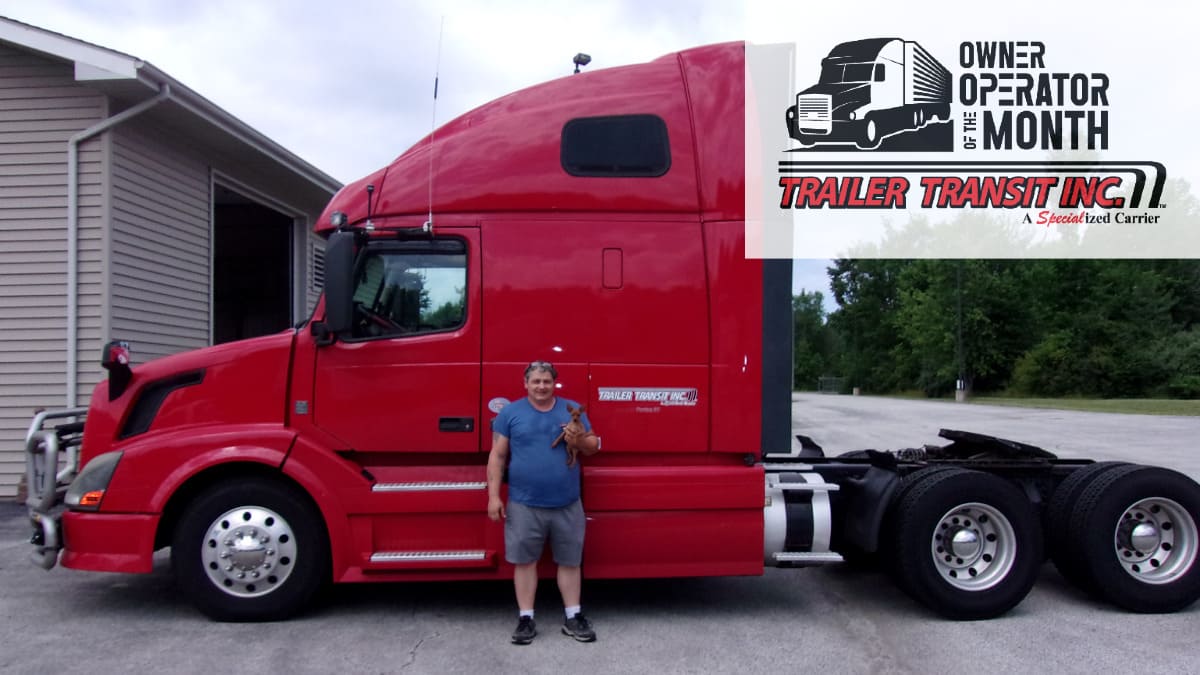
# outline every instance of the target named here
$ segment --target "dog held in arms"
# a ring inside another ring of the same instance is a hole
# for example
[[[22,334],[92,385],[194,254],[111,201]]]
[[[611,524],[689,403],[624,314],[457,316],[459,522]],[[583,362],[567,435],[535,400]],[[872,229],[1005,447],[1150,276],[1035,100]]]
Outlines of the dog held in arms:
[[[568,406],[568,411],[571,416],[571,420],[564,428],[552,443],[551,448],[564,441],[568,429],[580,434],[587,432],[580,419],[585,409],[585,405],[577,408]],[[567,453],[567,466],[573,466],[577,463],[578,459],[579,448],[568,444],[566,449]]]

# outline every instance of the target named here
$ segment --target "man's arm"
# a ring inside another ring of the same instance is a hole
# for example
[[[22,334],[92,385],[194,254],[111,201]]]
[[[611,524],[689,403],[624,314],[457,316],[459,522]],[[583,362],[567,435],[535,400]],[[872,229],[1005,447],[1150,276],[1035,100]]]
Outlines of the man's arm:
[[[586,456],[590,456],[596,454],[601,448],[601,438],[590,429],[586,431],[579,432],[567,427],[565,430],[566,440],[569,445],[578,449],[580,453]]]
[[[500,495],[501,484],[509,456],[509,449],[508,438],[498,433],[493,432],[492,448],[489,454],[486,474],[487,478],[488,502],[488,515],[491,520],[496,521],[506,517],[505,507]]]

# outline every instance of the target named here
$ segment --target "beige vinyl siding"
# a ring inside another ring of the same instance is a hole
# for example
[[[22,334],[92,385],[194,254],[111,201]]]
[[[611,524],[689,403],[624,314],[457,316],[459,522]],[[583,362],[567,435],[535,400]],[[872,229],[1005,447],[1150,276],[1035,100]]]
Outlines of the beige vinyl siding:
[[[304,283],[306,303],[305,308],[305,315],[297,318],[297,322],[310,317],[323,290],[324,274],[324,260],[325,240],[312,233],[310,228],[306,228],[307,253],[306,258]]]
[[[209,344],[210,318],[211,196],[208,166],[188,151],[173,144],[167,136],[141,126],[123,125],[112,132],[111,330],[113,338],[130,341],[135,364]]]
[[[63,408],[66,404],[67,140],[106,115],[106,98],[74,83],[72,67],[0,44],[0,355],[0,475],[0,495],[13,495],[24,468],[23,439],[35,408]],[[83,143],[80,154],[79,309],[81,335],[98,337],[103,298],[101,278],[104,170],[102,140]],[[97,377],[83,372],[92,365],[80,362],[80,391]],[[81,339],[80,352],[91,349],[88,360],[94,362],[99,347]]]

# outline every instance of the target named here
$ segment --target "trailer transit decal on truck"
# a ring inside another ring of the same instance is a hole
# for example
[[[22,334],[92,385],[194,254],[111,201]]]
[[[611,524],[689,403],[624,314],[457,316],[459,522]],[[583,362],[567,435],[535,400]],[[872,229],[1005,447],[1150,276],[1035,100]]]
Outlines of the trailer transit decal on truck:
[[[696,406],[698,402],[698,390],[694,388],[636,388],[614,387],[599,387],[597,397],[599,402],[609,402],[656,403],[662,406]]]

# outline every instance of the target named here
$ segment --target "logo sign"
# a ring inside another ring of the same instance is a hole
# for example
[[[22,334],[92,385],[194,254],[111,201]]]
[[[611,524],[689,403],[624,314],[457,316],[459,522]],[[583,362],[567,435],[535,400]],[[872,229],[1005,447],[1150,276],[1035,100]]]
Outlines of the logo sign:
[[[677,406],[695,407],[698,402],[698,390],[694,388],[652,388],[600,387],[598,391],[598,402],[625,402],[641,404],[655,404],[666,407]]]
[[[982,26],[966,20],[958,5],[932,0],[920,21],[888,3],[867,1],[854,12],[890,29],[866,34],[851,16],[814,17],[822,28],[788,42],[756,42],[753,27],[778,35],[779,3],[753,2],[748,6],[752,37],[747,47],[749,129],[759,132],[747,145],[747,257],[1200,257],[1200,222],[1193,224],[1187,183],[1170,184],[1168,166],[1197,167],[1195,135],[1178,115],[1163,115],[1163,82],[1148,75],[1161,72],[1163,62],[1190,62],[1185,48],[1152,36],[1169,16],[1121,27],[1134,44],[1155,44],[1155,49],[1114,51],[1096,43],[1031,31],[1023,24]],[[1013,0],[1024,8],[1058,12],[1032,0]],[[1069,11],[1081,36],[1091,19]],[[1146,125],[1179,126],[1176,134]]]
[[[787,133],[802,148],[835,145],[861,150],[877,150],[887,141],[889,149],[906,150],[913,149],[952,151],[949,120],[951,115],[952,78],[948,70],[917,42],[895,38],[870,38],[837,44],[821,62],[818,82],[797,93],[795,103],[786,110]]]

